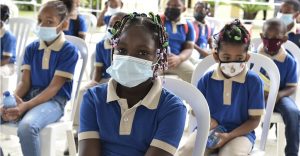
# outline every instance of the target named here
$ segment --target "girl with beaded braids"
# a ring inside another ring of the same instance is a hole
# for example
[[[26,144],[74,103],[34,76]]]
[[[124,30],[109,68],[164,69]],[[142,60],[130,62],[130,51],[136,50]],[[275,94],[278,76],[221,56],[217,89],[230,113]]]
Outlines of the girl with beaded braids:
[[[77,50],[75,46],[66,40],[62,31],[67,25],[67,20],[73,7],[73,0],[56,0],[54,1],[50,1],[41,6],[38,16],[38,24],[35,30],[39,40],[33,42],[26,47],[21,70],[22,70],[22,77],[14,93],[17,101],[17,106],[13,108],[1,109],[1,124],[5,121],[18,121],[18,135],[22,150],[23,156],[41,156],[43,152],[40,149],[40,139],[39,134],[42,129],[49,124],[55,122],[60,119],[64,112],[64,108],[66,103],[70,98],[72,90],[72,79],[78,57]]]
[[[209,136],[205,155],[209,155],[212,153],[218,153],[219,156],[236,156],[241,155],[245,156],[250,153],[255,141],[255,135],[254,130],[259,124],[261,116],[264,111],[264,100],[263,83],[259,77],[252,71],[248,70],[246,63],[250,56],[247,52],[250,44],[250,35],[243,25],[237,19],[229,24],[225,25],[223,29],[217,34],[214,36],[215,40],[215,48],[216,52],[213,55],[216,61],[219,62],[219,66],[212,71],[210,71],[202,77],[198,83],[197,87],[203,94],[207,100],[210,110],[211,120],[210,129],[218,132]],[[178,155],[191,156],[194,142],[195,142],[195,131],[189,138],[186,145],[180,150]],[[220,141],[215,140],[215,145],[211,139],[214,134]]]
[[[112,77],[108,83],[99,85],[88,90],[84,96],[80,111],[79,146],[79,156],[105,156],[109,155],[128,156],[170,156],[175,153],[180,141],[183,132],[185,121],[186,109],[181,100],[177,97],[162,87],[162,83],[160,79],[157,75],[158,71],[164,71],[167,67],[167,36],[162,26],[160,17],[151,13],[149,15],[133,13],[125,16],[121,21],[116,23],[110,31],[113,35],[112,39],[113,53],[112,65],[106,70]]]

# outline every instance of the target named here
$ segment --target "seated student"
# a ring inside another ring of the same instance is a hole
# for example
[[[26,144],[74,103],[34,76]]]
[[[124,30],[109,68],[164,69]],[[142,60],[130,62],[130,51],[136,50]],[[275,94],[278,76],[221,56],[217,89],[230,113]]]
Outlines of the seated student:
[[[3,82],[2,79],[3,76],[8,76],[12,75],[15,71],[15,66],[14,64],[16,60],[16,39],[14,35],[9,31],[6,28],[6,23],[8,22],[10,14],[10,11],[7,5],[2,5],[1,3],[0,8],[1,12],[0,31],[0,36],[1,40],[0,49],[1,54],[0,55],[0,77],[1,83]],[[4,90],[2,90],[7,88],[2,88],[2,85],[0,85],[0,94],[2,94]]]
[[[277,66],[279,70],[280,74],[280,85],[275,107],[273,111],[280,113],[283,119],[285,126],[286,144],[285,151],[285,155],[290,156],[297,156],[299,149],[299,132],[300,128],[299,126],[300,118],[300,114],[296,104],[294,100],[289,97],[296,92],[298,79],[297,72],[297,67],[296,62],[292,56],[288,54],[282,46],[283,43],[287,41],[288,38],[286,34],[286,26],[280,20],[276,19],[270,19],[264,23],[261,35],[263,42],[258,48],[258,52],[272,59]],[[263,70],[262,72],[264,75],[265,73]]]
[[[87,24],[84,16],[78,14],[78,8],[80,5],[80,0],[74,0],[75,6],[75,7],[70,15],[69,24],[68,28],[65,31],[64,29],[64,34],[67,35],[75,36],[83,39],[84,40],[86,36],[87,28]]]
[[[170,52],[171,52],[168,56],[168,70],[166,73],[176,74],[185,81],[190,82],[191,80],[192,74],[195,68],[191,61],[189,60],[193,50],[194,44],[194,35],[195,35],[194,31],[193,24],[180,16],[186,9],[184,5],[184,0],[167,0],[167,7],[163,16],[162,15],[162,20],[168,34],[169,39]]]
[[[215,52],[213,55],[216,61],[219,62],[219,66],[214,70],[207,73],[202,77],[198,83],[198,88],[203,94],[208,102],[211,118],[211,130],[215,129],[218,126],[225,128],[225,132],[216,134],[221,140],[212,148],[207,148],[204,155],[208,155],[212,153],[218,153],[219,156],[247,156],[251,151],[256,139],[254,130],[259,124],[261,116],[264,111],[264,102],[263,83],[257,74],[250,70],[248,68],[246,64],[250,56],[247,52],[250,44],[250,35],[246,28],[241,24],[239,20],[236,20],[231,23],[224,26],[220,33],[215,36],[216,42]],[[186,144],[179,152],[180,155],[185,156],[191,156],[196,136],[194,132],[189,138]]]
[[[280,7],[280,11],[277,16],[277,17],[281,19],[287,27],[288,40],[289,40],[293,42],[299,47],[300,47],[300,34],[297,34],[296,19],[299,14],[300,8],[300,2],[296,0],[285,0]]]
[[[36,33],[40,40],[33,42],[26,47],[22,68],[23,74],[14,94],[17,100],[17,107],[5,109],[1,109],[1,121],[18,121],[18,135],[22,150],[23,156],[38,156],[42,155],[40,150],[40,138],[39,134],[42,129],[49,124],[57,121],[63,116],[65,104],[70,98],[72,90],[72,79],[78,57],[77,48],[69,42],[65,40],[64,34],[62,30],[67,26],[67,19],[69,14],[72,10],[73,4],[73,0],[57,0],[53,1],[50,1],[43,5],[40,10],[38,16],[38,25],[36,29]]]
[[[88,90],[84,97],[81,105],[80,116],[79,149],[79,156],[86,156],[128,155],[133,156],[170,156],[175,153],[181,139],[185,123],[186,109],[182,101],[177,97],[162,87],[162,83],[158,75],[158,70],[165,70],[167,66],[167,37],[158,15],[150,14],[150,18],[145,14],[140,14],[134,13],[125,16],[121,22],[117,22],[113,27],[113,60],[112,64],[106,71],[113,77],[108,83],[99,85]]]
[[[194,16],[195,20],[193,22],[194,27],[195,31],[195,42],[194,46],[195,50],[199,53],[201,58],[203,58],[209,55],[210,53],[208,50],[212,48],[212,35],[213,29],[209,26],[205,20],[205,18],[208,12],[208,4],[204,2],[197,1],[194,7]]]
[[[111,16],[118,12],[120,12],[123,6],[123,4],[122,0],[108,0],[105,2],[105,6],[104,9],[100,14],[97,21],[97,27],[100,27],[104,25],[108,25],[110,20]]]

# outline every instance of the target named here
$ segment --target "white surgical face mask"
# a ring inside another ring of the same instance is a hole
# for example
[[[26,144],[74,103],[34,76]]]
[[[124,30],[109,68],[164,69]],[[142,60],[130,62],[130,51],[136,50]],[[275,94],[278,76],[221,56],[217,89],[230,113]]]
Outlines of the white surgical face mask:
[[[294,22],[293,15],[294,14],[288,14],[278,13],[277,15],[277,19],[278,18],[282,21],[283,21],[285,25],[288,25]]]
[[[107,15],[113,15],[117,13],[118,12],[120,12],[121,8],[120,7],[114,8],[108,7],[106,14]]]
[[[35,33],[38,37],[40,39],[47,42],[51,42],[52,41],[58,37],[59,33],[57,33],[57,27],[46,27],[36,26],[36,30],[34,31]]]
[[[152,77],[153,77],[153,72],[152,67],[153,63],[150,61],[134,57],[129,56],[117,55],[113,54],[113,60],[112,65],[105,71],[110,74],[112,78],[122,85],[131,88],[137,86]]]
[[[245,66],[245,62],[231,62],[229,63],[220,63],[220,68],[223,73],[230,77],[233,77],[237,75],[242,72],[246,65]]]

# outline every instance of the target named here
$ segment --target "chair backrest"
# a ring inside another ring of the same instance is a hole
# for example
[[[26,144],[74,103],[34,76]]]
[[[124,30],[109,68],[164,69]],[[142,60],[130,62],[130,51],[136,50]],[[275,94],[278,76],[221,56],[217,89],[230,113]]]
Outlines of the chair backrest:
[[[187,104],[189,104],[193,110],[196,117],[198,130],[197,131],[196,141],[195,144],[193,152],[193,156],[197,156],[204,155],[204,153],[208,136],[209,131],[210,119],[210,115],[208,106],[207,102],[205,98],[199,90],[191,84],[181,80],[172,78],[165,77],[165,82],[163,79],[163,87],[170,91],[179,97],[183,100],[185,100]]]
[[[85,68],[87,64],[88,56],[88,48],[85,42],[85,41],[80,38],[74,36],[66,35],[65,36],[67,41],[71,42],[74,46],[75,45],[78,49],[79,58],[75,68],[75,71],[73,80],[73,85],[72,98],[70,102],[71,102],[72,106],[72,111],[70,120],[71,118],[72,120],[75,114],[75,111],[74,111],[76,107],[74,103],[75,103],[76,96],[77,97],[81,82],[84,72]],[[78,72],[79,71],[81,72]]]
[[[276,65],[272,60],[265,56],[255,53],[250,53],[250,58],[247,64],[250,68],[249,64],[253,64],[252,70],[257,73],[261,71],[260,70],[262,67],[267,73],[270,78],[270,90],[266,106],[266,112],[264,116],[263,123],[263,129],[261,137],[261,140],[259,148],[264,151],[266,143],[269,130],[270,120],[273,113],[273,111],[279,88],[280,76],[279,71]],[[191,83],[195,86],[197,86],[200,79],[207,71],[212,65],[216,64],[216,62],[213,57],[214,56],[210,55],[203,59],[197,66],[193,74]]]
[[[79,14],[83,16],[84,16],[84,17],[86,21],[87,27],[88,25],[88,30],[90,30],[90,28],[96,28],[97,24],[97,20],[96,16],[90,13],[84,12],[80,12]]]
[[[15,17],[17,18],[10,18],[9,23],[9,28],[10,30],[16,38],[16,54],[17,66],[17,70],[19,71],[23,60],[23,57],[26,45],[27,45],[27,41],[29,37],[30,33],[36,24],[36,21],[29,18]],[[20,72],[18,72],[17,73],[17,83],[18,83],[20,76]]]
[[[262,42],[261,38],[255,38],[251,39],[250,45],[251,43],[250,48],[253,53],[254,52],[256,51],[258,47]]]
[[[225,24],[221,21],[216,19],[217,18],[210,17],[206,17],[206,19],[211,27],[212,28],[214,29],[214,32],[211,33],[214,34],[220,31],[224,25]]]
[[[299,77],[300,71],[300,49],[296,44],[291,41],[288,40],[288,41],[283,44],[284,47],[286,47],[284,48],[290,52],[290,53],[294,58],[297,63],[297,73]]]

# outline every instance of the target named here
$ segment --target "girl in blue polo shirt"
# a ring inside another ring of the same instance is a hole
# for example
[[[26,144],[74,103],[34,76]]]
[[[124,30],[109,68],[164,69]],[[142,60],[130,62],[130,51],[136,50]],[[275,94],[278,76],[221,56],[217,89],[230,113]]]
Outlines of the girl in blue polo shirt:
[[[255,135],[254,130],[259,124],[261,116],[264,111],[264,101],[263,84],[258,75],[248,69],[246,65],[250,55],[247,53],[250,42],[250,34],[240,22],[239,20],[236,20],[231,23],[226,25],[219,33],[214,36],[215,40],[215,48],[216,52],[213,55],[215,59],[219,64],[215,70],[209,72],[202,77],[198,83],[198,88],[203,94],[207,100],[209,106],[211,118],[211,130],[222,127],[226,131],[217,133],[220,140],[216,145],[211,148],[207,148],[205,155],[208,155],[212,153],[218,153],[219,156],[247,156],[251,151],[255,141]],[[190,156],[192,152],[191,145],[195,140],[195,136],[191,135],[188,142],[185,151],[181,151],[181,154],[185,156]]]
[[[76,47],[66,40],[62,31],[67,25],[67,21],[69,14],[72,10],[73,2],[72,0],[56,0],[54,1],[50,1],[43,5],[40,10],[38,16],[38,25],[36,29],[36,33],[40,40],[34,42],[27,46],[25,51],[22,68],[23,73],[20,81],[14,93],[17,100],[17,107],[3,110],[1,119],[5,121],[14,121],[19,120],[18,125],[18,136],[20,140],[23,156],[38,156],[42,155],[40,148],[39,132],[46,126],[51,123],[55,122],[60,119],[64,112],[64,108],[66,103],[70,98],[72,90],[72,79],[78,57],[77,51]]]
[[[105,6],[102,12],[100,12],[100,14],[97,20],[97,27],[100,27],[104,25],[108,26],[109,22],[111,17],[118,12],[120,12],[123,6],[123,4],[122,0],[108,0],[105,2]]]
[[[1,3],[1,12],[0,31],[0,36],[1,40],[0,49],[1,54],[0,55],[0,76],[8,76],[13,74],[14,72],[14,67],[16,52],[16,39],[14,35],[6,29],[6,23],[8,22],[10,13],[9,9],[7,5],[2,5]],[[1,89],[1,93],[2,95],[2,91]]]
[[[79,155],[82,156],[105,156],[109,155],[116,156],[170,156],[175,153],[183,132],[185,121],[186,109],[181,100],[177,97],[162,87],[161,81],[157,75],[159,70],[165,70],[167,66],[167,36],[161,22],[159,15],[150,14],[150,18],[145,14],[140,14],[134,13],[125,16],[122,20],[117,22],[110,31],[113,35],[113,60],[112,64],[106,71],[113,77],[108,83],[99,85],[87,91],[83,98],[80,113],[79,148]]]
[[[69,24],[69,26],[67,30],[64,30],[64,34],[66,35],[70,35],[78,37],[83,39],[84,40],[86,36],[87,28],[87,24],[85,19],[83,15],[78,14],[78,8],[80,5],[80,0],[74,0],[75,6],[75,7],[70,15]]]

